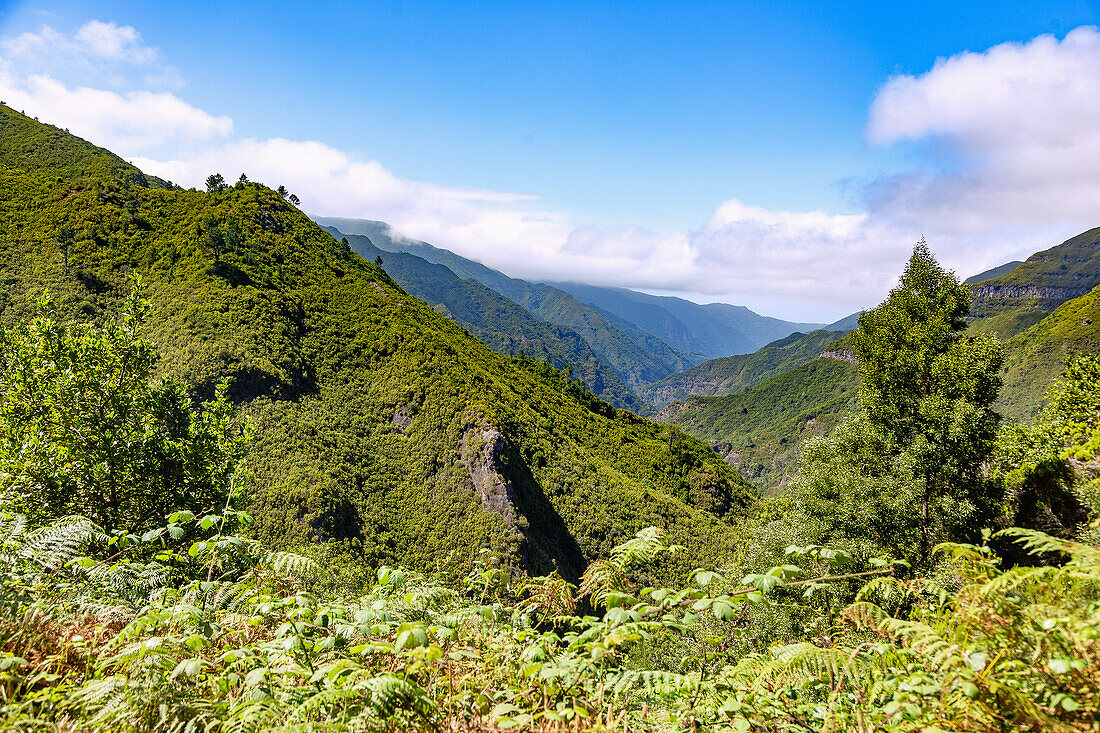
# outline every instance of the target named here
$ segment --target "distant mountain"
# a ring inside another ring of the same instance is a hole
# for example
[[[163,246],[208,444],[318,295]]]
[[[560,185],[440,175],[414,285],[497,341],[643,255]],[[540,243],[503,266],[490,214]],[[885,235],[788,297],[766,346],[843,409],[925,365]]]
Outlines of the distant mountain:
[[[638,395],[648,402],[659,407],[673,401],[682,400],[691,395],[717,396],[738,393],[770,378],[813,361],[831,344],[844,335],[844,331],[817,330],[808,334],[796,333],[774,342],[750,354],[731,356],[713,359],[684,371],[676,373],[654,384],[641,389]]]
[[[384,270],[407,292],[423,301],[465,328],[495,351],[504,354],[524,353],[530,357],[548,362],[559,370],[570,366],[574,377],[581,380],[592,392],[616,406],[636,412],[643,411],[644,405],[625,385],[613,368],[593,351],[587,342],[571,329],[538,320],[516,303],[473,279],[461,279],[445,266],[431,263],[410,253],[385,251],[375,247],[366,235],[346,235],[333,227],[323,227],[338,239],[346,236],[354,252],[370,262],[382,257]]]
[[[716,303],[701,305],[676,297],[651,295],[622,288],[603,287],[567,282],[550,282],[549,284],[573,295],[580,301],[617,315],[683,352],[701,354],[708,358],[750,353],[770,342],[798,331],[807,332],[823,327],[821,323],[794,323],[760,315],[745,307]]]
[[[1024,261],[1013,261],[1001,265],[965,279],[963,284],[975,284],[987,281],[999,277],[1008,273],[1017,268]]]
[[[462,279],[472,278],[522,306],[539,320],[571,328],[588,342],[596,354],[610,364],[628,387],[634,390],[703,361],[702,356],[683,353],[634,325],[605,312],[582,303],[571,295],[555,287],[512,278],[483,265],[427,243],[408,239],[397,234],[385,222],[327,217],[314,217],[319,224],[334,227],[347,234],[361,234],[369,237],[374,245],[384,251],[409,253],[433,263],[444,265]]]

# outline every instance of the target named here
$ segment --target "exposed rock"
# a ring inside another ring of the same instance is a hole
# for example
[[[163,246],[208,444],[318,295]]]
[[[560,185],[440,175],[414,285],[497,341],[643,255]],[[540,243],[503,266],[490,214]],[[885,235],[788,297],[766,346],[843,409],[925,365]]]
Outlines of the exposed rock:
[[[516,497],[514,487],[503,471],[503,461],[504,441],[502,434],[495,428],[480,428],[475,427],[467,430],[463,436],[461,443],[462,458],[484,509],[500,514],[505,524],[514,529],[517,525]]]
[[[411,405],[406,405],[397,407],[392,417],[392,422],[404,433],[407,431],[413,420],[412,409]]]
[[[971,288],[972,296],[978,298],[1035,298],[1057,300],[1067,300],[1084,295],[1091,291],[1092,286],[1071,288],[1063,287],[1042,287],[1027,285],[1021,285],[979,284]]]
[[[848,349],[827,349],[821,353],[820,358],[842,361],[854,364],[860,363],[854,352]]]
[[[710,441],[711,448],[727,463],[735,467],[740,465],[741,461],[740,453],[736,452],[732,443],[728,441]]]

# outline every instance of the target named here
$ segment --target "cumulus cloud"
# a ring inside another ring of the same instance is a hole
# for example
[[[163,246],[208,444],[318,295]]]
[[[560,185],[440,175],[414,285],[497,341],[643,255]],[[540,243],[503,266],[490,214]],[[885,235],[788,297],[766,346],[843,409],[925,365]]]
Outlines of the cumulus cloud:
[[[768,210],[733,197],[717,206],[711,218],[692,231],[658,231],[629,226],[579,226],[571,215],[536,195],[447,186],[402,178],[378,161],[314,141],[232,138],[233,120],[191,106],[174,94],[131,81],[114,90],[68,81],[59,73],[26,71],[61,48],[60,56],[146,72],[167,67],[132,27],[93,20],[69,35],[49,28],[0,41],[0,98],[117,151],[149,172],[194,187],[214,171],[233,181],[241,171],[272,186],[286,185],[312,214],[385,220],[403,234],[444,247],[515,276],[539,280],[575,280],[747,305],[763,313],[801,320],[828,321],[877,302],[893,284],[914,242],[924,233],[942,262],[964,275],[1050,245],[1093,224],[1100,193],[1100,33],[1091,28],[1076,29],[1061,40],[1046,36],[940,60],[925,74],[894,76],[879,90],[870,109],[867,133],[870,143],[883,147],[933,139],[935,145],[920,148],[921,165],[908,173],[881,177],[867,186],[865,214]]]
[[[160,88],[180,86],[182,82],[176,70],[164,61],[160,50],[145,43],[140,33],[132,26],[91,19],[70,33],[60,31],[46,24],[36,31],[28,31],[12,37],[0,38],[0,67],[20,75],[49,75],[71,86],[96,84],[119,88]]]
[[[225,116],[214,116],[183,101],[172,94],[163,92],[133,91],[123,93],[86,87],[72,89],[52,77],[39,75],[22,78],[0,69],[0,98],[11,106],[43,119],[126,156],[162,144],[200,141],[229,134],[232,129],[232,120]]]
[[[939,142],[923,170],[880,179],[869,190],[869,205],[876,214],[898,221],[931,223],[946,235],[994,234],[1034,227],[1045,229],[1057,223],[1080,228],[1095,225],[1100,195],[1100,31],[1081,26],[1060,40],[1044,34],[1026,43],[1003,43],[980,53],[966,52],[939,61],[926,74],[894,76],[882,87],[871,106],[867,134],[873,144],[884,145],[927,138]]]

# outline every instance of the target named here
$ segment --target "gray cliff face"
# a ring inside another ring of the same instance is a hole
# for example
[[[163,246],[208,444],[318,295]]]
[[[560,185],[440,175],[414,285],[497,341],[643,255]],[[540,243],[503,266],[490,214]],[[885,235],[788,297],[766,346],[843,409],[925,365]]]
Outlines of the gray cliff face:
[[[857,364],[859,363],[858,359],[853,351],[846,349],[833,349],[831,350],[826,350],[821,353],[820,358],[848,362],[848,363]]]
[[[979,284],[971,287],[972,296],[978,298],[1032,298],[1058,300],[1066,300],[1082,296],[1090,291],[1092,287],[1043,287],[1027,285],[1002,285],[998,284],[984,285]]]
[[[484,509],[498,513],[508,527],[515,529],[517,525],[516,495],[514,487],[503,471],[503,460],[504,440],[502,435],[496,428],[470,428],[463,436],[461,446],[463,460]]]

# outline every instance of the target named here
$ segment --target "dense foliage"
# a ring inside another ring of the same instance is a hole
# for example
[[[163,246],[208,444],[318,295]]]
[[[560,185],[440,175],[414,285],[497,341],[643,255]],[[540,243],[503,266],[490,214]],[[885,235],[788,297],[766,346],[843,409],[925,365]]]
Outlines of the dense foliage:
[[[42,301],[43,316],[0,333],[0,497],[3,504],[28,516],[33,521],[69,514],[82,514],[107,530],[139,531],[174,508],[197,511],[208,505],[225,503],[230,480],[243,453],[244,433],[223,393],[197,411],[182,385],[164,379],[149,383],[156,352],[137,336],[146,306],[140,298],[140,283],[136,283],[126,313],[120,320],[109,316],[101,328],[62,323],[48,316],[49,300]]]
[[[750,354],[731,356],[709,360],[697,366],[672,375],[638,391],[642,398],[659,406],[694,395],[705,396],[719,396],[742,392],[766,380],[797,368],[816,359],[844,333],[837,331],[817,330],[808,334],[796,333],[767,345]]]
[[[796,472],[802,442],[817,435],[828,435],[849,411],[858,393],[859,379],[857,365],[847,361],[821,358],[773,377],[741,393],[716,397],[691,397],[668,406],[658,414],[658,419],[673,422],[692,434],[724,447],[725,455],[736,454],[736,463],[747,478],[770,490],[782,485]]]
[[[916,247],[897,286],[880,306],[863,313],[850,339],[859,362],[860,383],[859,408],[833,436],[808,443],[796,489],[804,509],[828,527],[827,537],[864,538],[877,548],[888,547],[893,554],[928,566],[932,547],[938,542],[953,538],[976,539],[978,530],[993,521],[1000,497],[997,484],[985,476],[984,465],[992,451],[999,418],[991,408],[1000,385],[1001,347],[995,337],[963,334],[970,301],[968,289],[936,263],[923,240]]]
[[[212,192],[147,187],[116,157],[0,106],[4,135],[26,143],[0,148],[0,202],[0,323],[11,326],[34,318],[41,291],[51,291],[59,320],[97,322],[120,310],[130,291],[130,273],[137,272],[149,286],[145,335],[160,354],[154,373],[185,385],[191,398],[208,401],[226,379],[228,400],[242,406],[256,428],[239,489],[256,521],[249,532],[281,548],[335,539],[344,554],[372,564],[397,563],[428,571],[443,563],[466,568],[485,547],[501,562],[577,578],[588,562],[647,525],[660,525],[699,562],[729,548],[725,522],[745,513],[756,492],[704,444],[675,429],[649,423],[570,388],[560,375],[494,352],[427,305],[405,294],[380,268],[356,255],[271,189],[243,177]],[[27,162],[27,147],[44,151],[36,167],[16,167]]]

